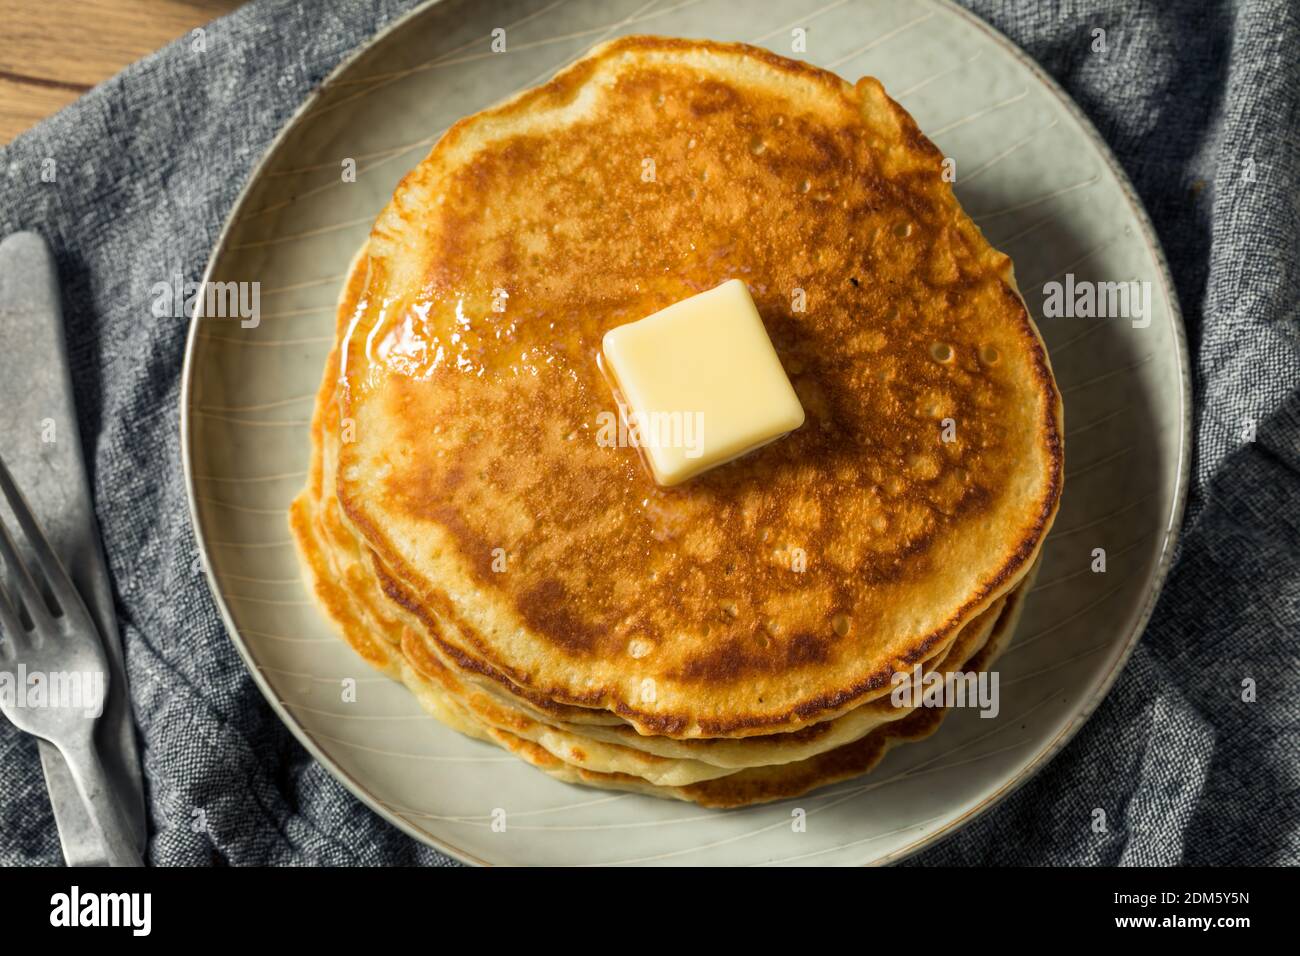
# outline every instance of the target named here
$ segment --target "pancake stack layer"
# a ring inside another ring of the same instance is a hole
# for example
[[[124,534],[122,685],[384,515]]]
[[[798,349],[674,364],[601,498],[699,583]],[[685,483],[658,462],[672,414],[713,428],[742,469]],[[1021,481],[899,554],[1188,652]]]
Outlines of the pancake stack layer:
[[[632,36],[603,45],[544,85],[456,124],[399,187],[350,271],[313,420],[310,481],[289,515],[315,595],[351,645],[371,664],[405,683],[434,717],[468,735],[495,743],[561,780],[729,807],[793,796],[870,770],[891,746],[933,733],[945,710],[894,704],[895,676],[986,670],[1010,639],[1062,489],[1062,407],[1042,343],[1015,288],[1009,260],[990,247],[953,197],[940,154],[873,78],[850,85],[829,73],[747,46]],[[601,422],[616,406],[598,358],[603,333],[734,277],[745,280],[807,416],[801,429],[672,489],[657,487],[635,448],[602,441]]]

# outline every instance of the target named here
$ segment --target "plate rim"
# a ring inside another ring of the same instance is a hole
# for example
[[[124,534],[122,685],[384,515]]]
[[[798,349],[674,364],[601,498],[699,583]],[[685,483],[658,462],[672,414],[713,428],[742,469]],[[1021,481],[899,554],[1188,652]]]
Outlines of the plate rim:
[[[888,865],[910,857],[962,829],[1007,798],[1041,771],[1082,728],[1114,685],[1149,623],[1170,571],[1181,530],[1190,481],[1192,402],[1190,358],[1181,306],[1164,251],[1143,202],[1110,147],[1081,108],[1042,66],[999,30],[953,0],[927,0],[931,4],[953,13],[1009,53],[1058,101],[1098,151],[1136,220],[1141,238],[1155,262],[1164,291],[1177,355],[1179,416],[1175,485],[1158,558],[1146,585],[1146,597],[1115,661],[1088,698],[1075,709],[1065,727],[1033,756],[1020,771],[972,807],[941,826],[873,861],[871,865]],[[381,801],[322,749],[308,730],[282,704],[244,640],[219,586],[210,561],[206,530],[199,513],[193,462],[193,435],[190,409],[203,302],[199,297],[187,334],[179,390],[180,452],[190,523],[198,548],[205,580],[227,635],[266,702],[292,735],[328,772],[371,811],[412,838],[466,864],[489,866],[493,864],[420,828]],[[272,157],[310,109],[326,94],[334,80],[381,42],[440,4],[443,0],[426,0],[392,21],[349,52],[308,94],[275,134],[249,172],[214,241],[201,278],[203,286],[209,282],[255,185],[261,182]]]

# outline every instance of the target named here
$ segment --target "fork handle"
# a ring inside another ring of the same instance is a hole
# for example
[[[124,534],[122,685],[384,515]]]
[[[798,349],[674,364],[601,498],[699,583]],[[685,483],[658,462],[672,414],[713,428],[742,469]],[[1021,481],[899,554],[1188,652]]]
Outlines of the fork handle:
[[[141,867],[143,863],[135,848],[133,833],[122,811],[98,753],[91,740],[87,739],[74,747],[60,748],[89,816],[103,844],[108,865],[116,867]]]

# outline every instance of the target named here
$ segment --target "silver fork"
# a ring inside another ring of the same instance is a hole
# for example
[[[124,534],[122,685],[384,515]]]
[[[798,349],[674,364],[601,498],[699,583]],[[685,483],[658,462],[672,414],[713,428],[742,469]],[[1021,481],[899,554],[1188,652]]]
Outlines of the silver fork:
[[[0,559],[6,568],[6,583],[0,585],[0,663],[39,673],[46,682],[46,694],[54,692],[50,674],[102,675],[101,692],[107,699],[109,671],[101,638],[83,602],[50,547],[4,463],[0,459],[0,490],[8,503],[36,564],[33,570],[23,562],[4,522],[0,520]],[[141,866],[127,821],[120,807],[93,740],[97,720],[87,715],[84,707],[50,705],[34,707],[22,706],[16,695],[0,695],[0,708],[17,728],[52,743],[62,753],[89,815],[104,844],[107,862],[114,866]]]

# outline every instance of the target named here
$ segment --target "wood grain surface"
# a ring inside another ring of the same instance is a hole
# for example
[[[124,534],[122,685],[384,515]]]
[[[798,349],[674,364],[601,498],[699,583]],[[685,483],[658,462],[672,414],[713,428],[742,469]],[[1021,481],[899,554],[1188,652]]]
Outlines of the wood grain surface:
[[[0,143],[6,143],[37,122],[65,106],[98,83],[173,40],[237,8],[244,0],[0,0]]]

